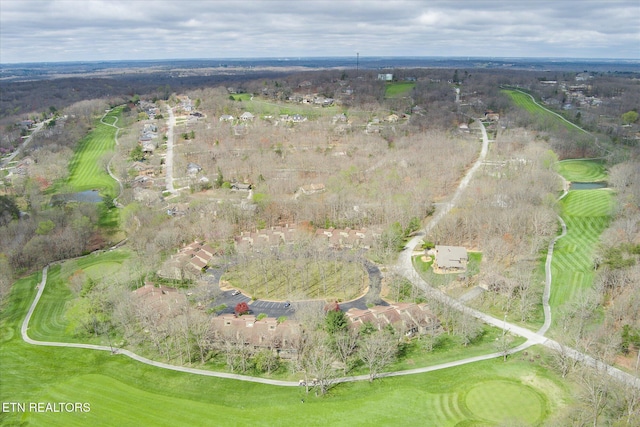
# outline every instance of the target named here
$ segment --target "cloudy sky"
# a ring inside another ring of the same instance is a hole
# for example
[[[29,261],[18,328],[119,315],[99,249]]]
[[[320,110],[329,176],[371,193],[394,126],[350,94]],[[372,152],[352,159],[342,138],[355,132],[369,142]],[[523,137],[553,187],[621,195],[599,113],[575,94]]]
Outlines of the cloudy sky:
[[[338,56],[408,56],[477,56],[532,57],[619,58],[640,59],[640,0],[435,0],[393,1],[359,0],[222,1],[190,0],[186,1],[118,0],[0,0],[0,63],[140,59],[288,57]]]

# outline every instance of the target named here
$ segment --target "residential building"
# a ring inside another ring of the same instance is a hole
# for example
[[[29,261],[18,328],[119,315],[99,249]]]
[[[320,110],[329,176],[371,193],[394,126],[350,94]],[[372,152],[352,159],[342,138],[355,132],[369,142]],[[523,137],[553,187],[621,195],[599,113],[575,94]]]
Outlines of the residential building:
[[[468,256],[466,248],[455,246],[450,246],[436,245],[435,250],[435,262],[436,268],[444,271],[459,270],[465,270],[468,262]]]

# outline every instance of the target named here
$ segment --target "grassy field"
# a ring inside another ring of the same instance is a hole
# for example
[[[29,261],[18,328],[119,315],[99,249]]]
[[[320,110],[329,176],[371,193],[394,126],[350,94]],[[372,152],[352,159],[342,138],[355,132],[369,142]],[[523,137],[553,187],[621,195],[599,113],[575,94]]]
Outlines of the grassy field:
[[[573,182],[598,182],[607,180],[607,175],[603,161],[593,160],[565,160],[558,163],[559,167],[558,171],[566,180]]]
[[[390,83],[386,84],[385,89],[385,98],[397,98],[405,96],[409,94],[415,86],[415,82],[396,82],[394,83]]]
[[[502,92],[510,96],[515,105],[528,111],[536,120],[544,122],[549,129],[559,129],[564,128],[570,131],[578,131],[580,130],[573,125],[563,120],[559,117],[549,112],[534,102],[529,95],[513,90],[509,90],[503,89]]]
[[[187,426],[209,423],[219,425],[297,426],[303,421],[305,425],[371,425],[373,420],[379,425],[403,422],[443,426],[468,425],[489,425],[516,420],[529,424],[539,423],[564,402],[568,402],[569,392],[558,379],[536,362],[514,357],[507,362],[492,360],[437,372],[378,380],[372,384],[366,382],[338,385],[323,399],[305,394],[301,387],[286,388],[192,375],[164,370],[142,364],[122,356],[113,356],[106,352],[76,349],[42,347],[25,344],[20,338],[19,325],[36,292],[35,285],[39,277],[35,275],[15,283],[8,308],[2,315],[2,344],[0,348],[0,364],[2,368],[2,384],[0,398],[3,402],[77,402],[90,404],[90,411],[81,413],[1,413],[0,421],[3,425],[126,426],[148,425]],[[504,405],[505,400],[518,403],[518,411],[514,413],[514,405]]]
[[[247,294],[256,298],[278,300],[316,298],[328,298],[342,301],[352,299],[360,296],[368,285],[369,280],[365,271],[360,264],[351,262],[317,261],[306,265],[302,268],[291,260],[271,261],[267,266],[258,261],[253,261],[247,264],[243,264],[231,269],[223,275],[222,280],[228,281],[232,287],[240,289]]]
[[[613,194],[607,189],[581,190],[570,191],[566,197],[561,200],[562,216],[567,226],[567,235],[556,243],[551,266],[553,280],[551,288],[550,304],[553,310],[566,303],[574,300],[585,290],[592,286],[594,275],[593,261],[594,253],[600,235],[609,224],[614,202]],[[559,162],[559,172],[568,180],[576,182],[594,182],[606,180],[607,176],[603,165],[600,161],[588,160],[572,160]]]
[[[79,143],[69,165],[70,174],[66,184],[74,191],[81,191],[93,189],[98,189],[103,194],[107,194],[113,197],[117,196],[117,184],[108,174],[106,170],[106,163],[115,147],[115,128],[104,124],[97,121],[94,129],[84,138]],[[113,122],[116,116],[122,111],[118,108],[110,112],[105,119],[106,123]]]

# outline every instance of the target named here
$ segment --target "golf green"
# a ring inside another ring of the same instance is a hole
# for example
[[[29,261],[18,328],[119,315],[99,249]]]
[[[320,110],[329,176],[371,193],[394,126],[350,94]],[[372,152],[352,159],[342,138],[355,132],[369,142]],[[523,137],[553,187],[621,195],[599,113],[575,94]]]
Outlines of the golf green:
[[[492,380],[478,384],[468,391],[465,398],[466,407],[476,416],[485,420],[510,425],[530,424],[539,422],[544,411],[544,399],[533,389],[523,384],[510,381]]]

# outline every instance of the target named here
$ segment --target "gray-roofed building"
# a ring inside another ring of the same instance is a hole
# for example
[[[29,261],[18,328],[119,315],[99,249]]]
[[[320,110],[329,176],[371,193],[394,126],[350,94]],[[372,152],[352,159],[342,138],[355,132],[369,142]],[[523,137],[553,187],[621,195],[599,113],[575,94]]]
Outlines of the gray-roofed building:
[[[452,270],[462,270],[466,269],[468,258],[467,250],[464,247],[436,245],[435,250],[436,250],[435,261],[437,268],[447,271]]]

